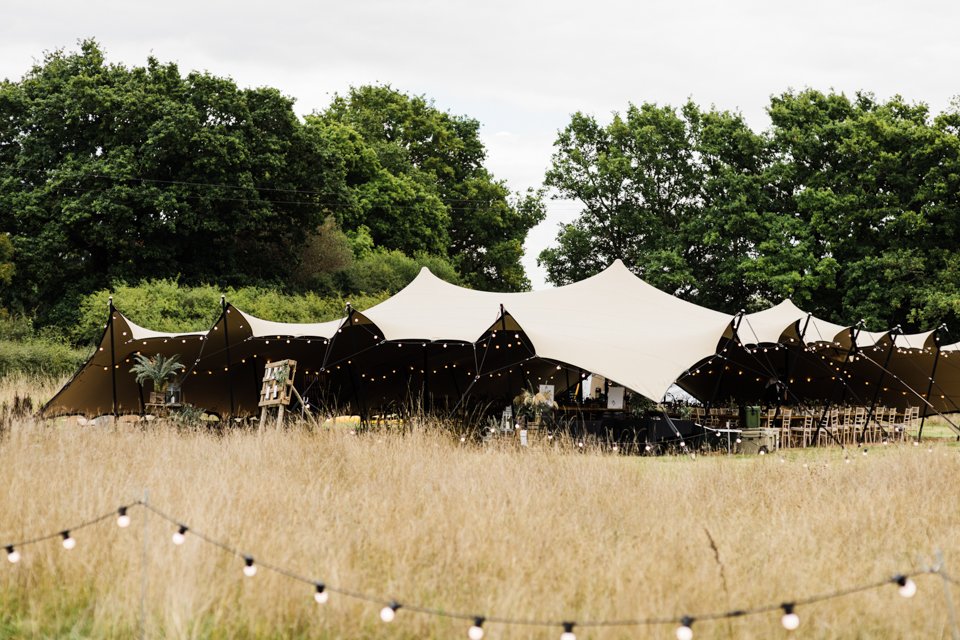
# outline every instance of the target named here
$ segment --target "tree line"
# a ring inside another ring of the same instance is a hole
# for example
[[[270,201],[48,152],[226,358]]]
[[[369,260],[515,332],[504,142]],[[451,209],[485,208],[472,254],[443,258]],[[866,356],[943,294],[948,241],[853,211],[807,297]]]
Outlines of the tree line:
[[[160,281],[227,287],[272,287],[293,295],[311,292],[331,296],[397,291],[424,265],[447,280],[479,289],[513,291],[530,286],[520,262],[527,232],[545,218],[544,190],[515,194],[487,170],[477,119],[442,111],[429,100],[385,86],[356,86],[304,119],[295,114],[292,99],[270,87],[240,89],[233,80],[150,59],[141,68],[107,63],[99,43],[87,39],[74,52],[51,51],[19,80],[0,82],[0,307],[35,317],[38,324],[71,327],[89,294],[125,283]],[[934,116],[923,103],[804,89],[773,96],[767,109],[772,124],[762,133],[751,129],[740,114],[696,105],[631,104],[606,123],[580,112],[558,133],[543,189],[579,203],[583,211],[538,258],[552,284],[565,284],[596,273],[618,258],[655,287],[721,311],[756,310],[790,297],[800,306],[842,324],[865,318],[871,327],[926,327],[960,316],[960,104]]]
[[[272,88],[241,89],[230,79],[199,72],[181,73],[177,65],[150,58],[142,68],[107,63],[99,43],[88,39],[75,52],[53,51],[19,80],[0,83],[0,276],[8,283],[0,295],[0,306],[37,316],[41,324],[69,325],[84,294],[121,282],[174,278],[185,284],[216,283],[223,286],[270,285],[292,290],[334,293],[399,289],[420,264],[468,287],[512,291],[530,286],[520,263],[526,233],[545,216],[539,193],[513,194],[485,168],[478,120],[441,111],[426,99],[383,86],[360,86],[334,99],[328,108],[300,120],[293,110],[293,100]]]
[[[739,113],[703,108],[690,101],[678,108],[647,103],[629,106],[605,125],[589,114],[576,113],[557,137],[552,163],[544,182],[560,196],[582,202],[583,214],[560,230],[555,245],[538,256],[554,284],[564,284],[597,272],[617,258],[655,286],[702,305],[727,312],[761,310],[790,296],[800,307],[842,324],[864,319],[871,328],[933,328],[942,320],[956,321],[960,311],[960,102],[934,117],[925,104],[910,103],[898,96],[882,102],[866,92],[850,96],[804,89],[773,96],[767,110],[772,125],[762,133],[753,132]]]

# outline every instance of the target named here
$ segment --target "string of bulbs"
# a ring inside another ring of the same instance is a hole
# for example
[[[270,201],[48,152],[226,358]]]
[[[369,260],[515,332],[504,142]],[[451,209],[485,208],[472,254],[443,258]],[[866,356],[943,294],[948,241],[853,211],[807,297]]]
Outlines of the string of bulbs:
[[[302,575],[292,570],[260,560],[229,543],[203,533],[143,500],[138,500],[78,524],[32,538],[1,544],[10,563],[17,564],[22,560],[21,548],[59,538],[64,549],[70,551],[78,545],[73,533],[114,518],[118,528],[127,529],[132,524],[131,510],[139,507],[172,525],[171,542],[177,546],[183,545],[191,537],[242,560],[241,570],[247,578],[255,578],[260,568],[308,586],[317,605],[327,604],[331,593],[347,598],[364,601],[380,606],[379,617],[384,624],[393,622],[401,610],[437,617],[467,621],[471,623],[467,630],[468,640],[483,640],[486,625],[553,627],[561,631],[559,640],[576,640],[576,628],[657,626],[676,625],[676,640],[693,640],[695,623],[774,613],[781,613],[780,622],[788,632],[800,627],[799,608],[868,591],[895,587],[900,596],[908,599],[916,595],[918,588],[914,578],[925,575],[936,575],[953,584],[960,583],[938,566],[914,569],[885,579],[819,594],[766,605],[676,617],[659,617],[601,620],[555,620],[514,618],[449,611],[386,598],[328,584],[321,580]]]

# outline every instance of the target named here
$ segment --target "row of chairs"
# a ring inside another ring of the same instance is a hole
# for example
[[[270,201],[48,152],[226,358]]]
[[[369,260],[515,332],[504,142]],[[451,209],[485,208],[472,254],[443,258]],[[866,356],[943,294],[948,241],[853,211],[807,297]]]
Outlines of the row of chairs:
[[[901,412],[894,408],[876,407],[871,417],[867,407],[854,407],[846,406],[831,408],[824,417],[823,407],[812,407],[796,409],[782,408],[779,412],[774,408],[768,410],[761,420],[761,426],[778,430],[781,447],[797,447],[818,446],[838,442],[847,445],[901,441],[905,439],[907,432],[919,428],[920,412],[919,407],[908,407]],[[816,424],[824,418],[823,426],[818,430]]]
[[[837,442],[849,444],[889,442],[904,440],[907,432],[918,430],[920,420],[920,407],[908,407],[901,411],[896,408],[876,407],[868,423],[869,408],[860,406],[833,407],[824,416],[822,407],[813,406],[793,408],[770,408],[761,415],[761,428],[777,430],[781,447],[796,447],[819,446]],[[693,407],[692,414],[693,420],[710,428],[739,427],[739,414],[725,408],[711,408],[708,412],[702,407]],[[824,417],[823,428],[817,430],[817,424]]]

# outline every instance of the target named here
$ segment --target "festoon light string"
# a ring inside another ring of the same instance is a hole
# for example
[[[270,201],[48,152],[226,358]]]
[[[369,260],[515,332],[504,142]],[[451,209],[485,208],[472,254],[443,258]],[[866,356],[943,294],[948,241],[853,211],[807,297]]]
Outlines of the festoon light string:
[[[696,623],[775,613],[779,613],[782,626],[789,632],[797,629],[801,622],[798,610],[803,607],[872,590],[895,587],[901,597],[912,598],[917,592],[917,585],[913,578],[924,575],[936,575],[946,582],[956,585],[960,582],[938,566],[914,569],[882,580],[772,604],[694,615],[602,620],[554,620],[489,616],[428,607],[330,585],[321,580],[306,576],[290,569],[261,560],[231,544],[203,533],[144,500],[138,500],[80,523],[32,538],[1,544],[10,563],[19,563],[23,558],[21,548],[59,538],[64,549],[70,551],[78,545],[72,533],[88,528],[112,518],[120,528],[128,528],[131,523],[130,510],[139,507],[172,525],[171,543],[182,546],[189,538],[195,538],[241,560],[240,571],[249,578],[256,576],[260,568],[308,586],[315,603],[327,604],[331,593],[381,606],[379,616],[384,623],[391,623],[402,610],[436,617],[460,620],[470,623],[466,633],[469,640],[481,640],[485,633],[484,625],[553,627],[560,631],[560,640],[576,640],[576,628],[662,626],[675,625],[677,640],[692,640]]]

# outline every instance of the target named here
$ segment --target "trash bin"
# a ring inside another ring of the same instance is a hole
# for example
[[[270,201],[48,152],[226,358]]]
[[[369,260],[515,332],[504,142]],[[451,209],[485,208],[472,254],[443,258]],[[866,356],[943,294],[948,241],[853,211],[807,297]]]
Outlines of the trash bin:
[[[761,410],[760,406],[746,406],[744,413],[744,423],[741,428],[750,429],[756,429],[760,427],[760,420]]]

